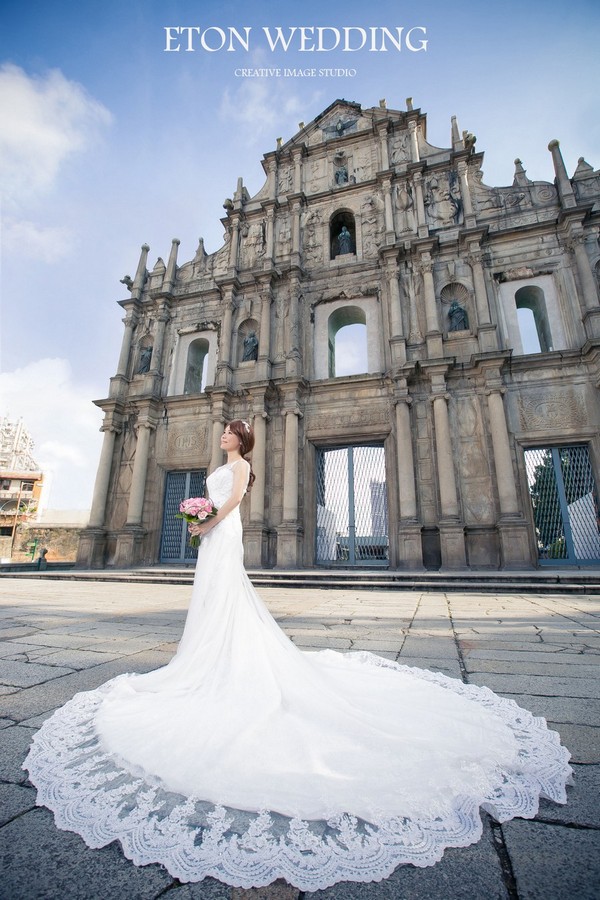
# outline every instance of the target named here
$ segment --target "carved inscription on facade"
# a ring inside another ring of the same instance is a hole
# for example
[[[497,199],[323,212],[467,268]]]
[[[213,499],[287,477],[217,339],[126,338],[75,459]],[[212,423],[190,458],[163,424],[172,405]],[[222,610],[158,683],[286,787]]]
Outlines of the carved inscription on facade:
[[[541,393],[519,398],[518,403],[521,427],[525,431],[537,430],[546,431],[563,427],[582,427],[589,423],[583,398],[571,391],[551,394]]]

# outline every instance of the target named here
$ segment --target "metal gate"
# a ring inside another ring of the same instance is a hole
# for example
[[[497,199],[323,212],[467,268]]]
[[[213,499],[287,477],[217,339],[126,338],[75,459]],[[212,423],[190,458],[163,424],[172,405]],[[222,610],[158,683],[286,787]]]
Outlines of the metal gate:
[[[529,489],[533,510],[539,561],[543,565],[572,564],[592,564],[600,562],[599,503],[587,445],[538,448],[524,451]]]
[[[180,502],[184,499],[204,496],[205,490],[206,470],[195,470],[193,471],[175,471],[167,472],[164,501],[164,506],[160,561],[166,563],[194,563],[197,557],[197,549],[190,547],[186,521],[175,517],[179,510]]]
[[[317,450],[316,466],[317,478],[316,494],[317,498],[316,561],[318,565],[360,566],[388,566],[389,559],[388,519],[384,447],[373,444]]]

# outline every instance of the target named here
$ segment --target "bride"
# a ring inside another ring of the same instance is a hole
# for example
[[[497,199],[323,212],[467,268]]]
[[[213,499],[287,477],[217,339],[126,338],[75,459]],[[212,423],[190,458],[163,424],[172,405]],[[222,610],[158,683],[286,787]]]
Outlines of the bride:
[[[209,875],[235,887],[263,886],[281,877],[302,890],[317,890],[341,881],[380,881],[402,862],[427,867],[440,859],[445,848],[467,846],[481,837],[480,807],[500,821],[536,815],[540,795],[564,804],[570,775],[569,754],[544,721],[482,687],[469,685],[436,673],[397,664],[369,653],[301,652],[284,635],[254,590],[244,570],[240,504],[254,477],[247,458],[255,442],[250,424],[236,419],[226,427],[220,443],[228,461],[207,478],[207,488],[218,515],[189,530],[202,537],[189,613],[177,653],[167,666],[145,675],[120,675],[95,691],[79,694],[51,717],[37,733],[24,766],[38,789],[38,803],[53,810],[58,827],[79,833],[90,847],[101,847],[118,838],[125,853],[137,866],[159,861],[180,881],[198,881]]]

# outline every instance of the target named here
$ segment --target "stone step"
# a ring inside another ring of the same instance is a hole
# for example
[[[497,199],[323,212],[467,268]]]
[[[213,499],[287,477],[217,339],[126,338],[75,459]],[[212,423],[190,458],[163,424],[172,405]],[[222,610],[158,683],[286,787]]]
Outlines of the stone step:
[[[430,572],[404,572],[383,570],[250,570],[248,574],[255,587],[306,588],[328,590],[391,590],[484,593],[520,593],[600,594],[600,570],[537,571],[529,572],[508,571]],[[106,569],[102,570],[54,570],[5,573],[7,577],[132,583],[193,584],[194,567],[151,567],[127,570]]]

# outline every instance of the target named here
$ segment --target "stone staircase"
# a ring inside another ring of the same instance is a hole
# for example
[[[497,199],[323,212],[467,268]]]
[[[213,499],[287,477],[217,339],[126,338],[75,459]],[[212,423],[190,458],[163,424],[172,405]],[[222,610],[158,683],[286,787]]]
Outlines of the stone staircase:
[[[351,569],[249,570],[248,574],[255,587],[337,590],[392,590],[450,592],[497,593],[579,594],[600,595],[600,568],[594,568],[545,569],[526,571],[487,570],[473,571],[403,571],[380,569]],[[46,571],[6,572],[5,577],[135,583],[192,584],[195,568],[183,566],[150,566],[125,570],[107,569],[100,570],[54,569],[50,565]]]

